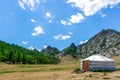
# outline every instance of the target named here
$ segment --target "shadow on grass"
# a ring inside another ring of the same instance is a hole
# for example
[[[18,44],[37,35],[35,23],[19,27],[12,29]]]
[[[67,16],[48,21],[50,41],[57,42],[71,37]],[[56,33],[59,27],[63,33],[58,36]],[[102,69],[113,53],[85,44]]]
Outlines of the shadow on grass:
[[[117,68],[116,71],[120,71],[120,68]]]
[[[90,70],[90,72],[103,72],[106,73],[104,72],[108,73],[118,71],[120,71],[120,68],[115,69],[117,70],[95,70],[97,69],[93,70]],[[85,72],[89,72],[88,71],[82,70],[79,68],[75,68],[73,71],[73,73],[80,74]]]
[[[81,74],[87,71],[83,70],[82,70],[78,67],[74,69],[73,72],[74,73],[79,74]]]

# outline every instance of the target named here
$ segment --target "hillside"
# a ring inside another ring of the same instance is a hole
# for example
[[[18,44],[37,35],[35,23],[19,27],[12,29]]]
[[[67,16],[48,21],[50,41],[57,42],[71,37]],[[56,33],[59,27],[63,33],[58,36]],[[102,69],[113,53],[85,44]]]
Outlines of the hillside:
[[[74,57],[75,59],[77,56],[77,52],[76,54],[77,46],[73,43],[71,43],[71,45],[63,50],[61,53],[61,56],[65,56],[69,54],[70,55]]]
[[[103,30],[97,34],[93,37],[88,40],[89,41],[81,45],[78,45],[76,49],[74,46],[74,49],[73,47],[74,51],[72,50],[70,51],[70,50],[73,46],[71,46],[71,45],[62,51],[62,54],[69,54],[73,56],[73,57],[80,58],[80,57],[82,58],[95,54],[101,54],[109,57],[116,56],[120,55],[120,32],[110,29],[106,29],[108,30]],[[73,52],[71,53],[67,53],[70,52]]]
[[[86,56],[88,56],[94,54],[100,54],[111,57],[111,56],[115,56],[120,55],[120,33],[114,30],[109,29],[107,30],[103,30],[90,39],[88,42],[82,45],[79,45],[77,48],[77,53],[80,53],[81,52],[83,57]]]
[[[0,41],[0,61],[3,62],[13,64],[50,64],[59,63],[59,59],[58,59],[54,57],[48,56],[50,55],[45,55],[41,53],[35,49],[34,50],[30,50],[14,44],[10,44],[3,41]]]
[[[45,55],[48,55],[54,57],[61,52],[57,49],[57,48],[49,46],[48,46],[44,49],[42,49],[41,53]]]

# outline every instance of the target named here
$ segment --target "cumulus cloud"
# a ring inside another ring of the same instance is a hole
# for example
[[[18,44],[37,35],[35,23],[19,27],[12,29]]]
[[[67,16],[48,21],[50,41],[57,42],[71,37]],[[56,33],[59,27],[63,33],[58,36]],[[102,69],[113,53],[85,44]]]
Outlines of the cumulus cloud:
[[[36,20],[35,19],[31,19],[32,24],[33,23],[36,23]]]
[[[66,35],[60,34],[53,37],[55,38],[53,39],[58,40],[67,40],[71,38],[71,36],[70,35]]]
[[[46,17],[51,18],[52,16],[50,12],[46,12]]]
[[[61,20],[61,24],[65,26],[68,25],[72,25],[72,23],[64,20]]]
[[[32,10],[36,9],[34,8],[36,7],[40,4],[40,0],[18,0],[18,3],[20,7],[24,10],[28,9],[32,11]]]
[[[64,26],[68,25],[72,25],[73,24],[82,22],[84,20],[84,16],[80,13],[75,14],[77,15],[72,15],[67,21],[63,20],[61,20],[61,24],[65,25]]]
[[[34,33],[33,31],[32,36],[39,36],[37,35],[44,34],[45,33],[42,27],[40,26],[38,26],[34,28]]]
[[[84,16],[82,14],[78,13],[76,14],[78,15],[72,15],[70,19],[68,20],[72,23],[78,23],[83,21],[84,20]]]
[[[24,45],[28,44],[28,41],[22,41],[23,46]]]
[[[50,12],[46,12],[46,18],[47,18],[49,23],[52,23],[52,21],[54,17]]]
[[[20,7],[24,10],[26,9],[23,2],[19,1],[18,3]]]
[[[120,3],[120,0],[67,0],[67,3],[70,3],[72,7],[77,7],[78,8],[83,12],[85,16],[91,16],[95,14],[103,8],[106,8],[110,6],[110,8],[111,8],[119,3]]]
[[[80,41],[80,44],[83,44],[89,41],[87,40],[83,41]]]
[[[104,8],[110,7],[111,8],[115,7],[119,2],[120,4],[120,0],[67,0],[68,5],[69,4],[71,4],[72,8],[73,7],[79,8],[82,13],[83,14],[79,13],[75,14],[77,15],[73,15],[67,20],[61,20],[61,24],[65,26],[68,25],[72,25],[73,24],[82,22],[85,18],[85,17],[94,15],[99,12]],[[103,14],[99,14],[102,16],[100,17],[104,17],[107,15]]]

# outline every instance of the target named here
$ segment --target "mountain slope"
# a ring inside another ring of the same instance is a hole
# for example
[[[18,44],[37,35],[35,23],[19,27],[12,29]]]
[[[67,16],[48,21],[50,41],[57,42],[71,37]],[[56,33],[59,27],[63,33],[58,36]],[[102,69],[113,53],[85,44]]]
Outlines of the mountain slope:
[[[71,45],[63,50],[61,53],[62,56],[65,56],[69,54],[70,55],[74,57],[74,58],[77,57],[77,52],[76,54],[77,46],[73,43],[71,43]]]
[[[108,57],[113,56],[115,56],[120,55],[120,32],[114,31],[116,30],[108,29],[107,30],[103,30],[97,34],[89,40],[88,41],[88,42],[82,45],[79,45],[77,48],[77,52],[81,58],[82,57],[88,56],[94,54],[102,54],[106,56],[110,56]]]
[[[42,49],[41,53],[46,54],[44,55],[48,55],[54,57],[61,52],[57,49],[57,48],[49,46],[46,47],[48,48]]]
[[[51,56],[41,54],[40,52],[35,49],[34,50],[30,50],[17,45],[7,43],[3,41],[0,41],[0,61],[3,62],[4,62],[12,64],[17,64],[15,63],[20,64],[50,64],[59,63],[59,59],[58,59],[54,57],[49,57]]]

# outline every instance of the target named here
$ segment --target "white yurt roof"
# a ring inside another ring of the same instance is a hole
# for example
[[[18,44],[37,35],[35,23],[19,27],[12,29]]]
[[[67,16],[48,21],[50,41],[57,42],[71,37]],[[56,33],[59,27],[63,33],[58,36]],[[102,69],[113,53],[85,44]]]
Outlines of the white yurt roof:
[[[98,54],[94,55],[93,55],[85,59],[82,60],[84,60],[97,61],[115,61],[112,59],[110,59],[102,55]]]

